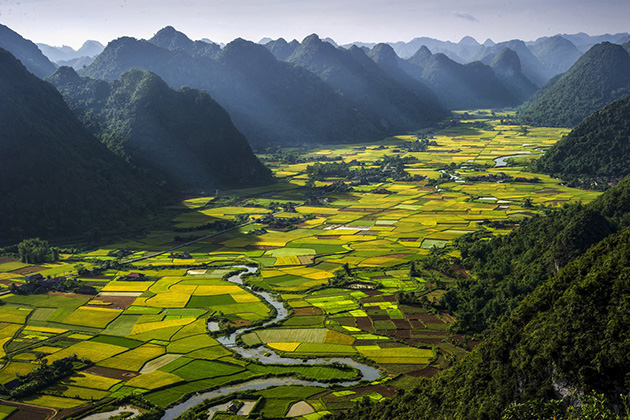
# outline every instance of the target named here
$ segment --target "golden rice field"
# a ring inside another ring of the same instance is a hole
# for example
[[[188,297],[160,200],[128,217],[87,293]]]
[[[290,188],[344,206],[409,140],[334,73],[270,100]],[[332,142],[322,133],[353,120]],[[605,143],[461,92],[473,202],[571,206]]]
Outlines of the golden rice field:
[[[77,372],[59,382],[20,400],[25,403],[61,410],[134,393],[163,408],[191,393],[272,373],[294,371],[307,378],[346,380],[356,373],[333,366],[268,367],[237,358],[208,332],[207,321],[215,322],[224,331],[261,323],[272,315],[262,297],[224,279],[234,265],[256,264],[260,272],[245,279],[250,286],[276,294],[290,309],[290,317],[278,325],[249,331],[238,339],[245,346],[258,346],[285,356],[301,358],[349,356],[377,365],[384,374],[379,381],[345,390],[330,390],[314,387],[284,387],[255,393],[282,416],[298,401],[306,400],[318,414],[351,406],[359,398],[383,399],[382,386],[405,389],[445,368],[480,341],[450,332],[453,316],[399,301],[399,292],[412,292],[429,300],[439,299],[456,280],[429,271],[417,276],[410,272],[411,265],[434,253],[453,258],[459,254],[452,244],[456,238],[479,229],[487,221],[507,221],[507,229],[486,228],[498,235],[508,233],[519,221],[564,203],[593,200],[598,193],[567,188],[548,176],[526,172],[523,166],[494,167],[495,158],[514,155],[534,159],[568,131],[554,128],[529,128],[525,134],[519,126],[503,125],[486,111],[470,112],[460,124],[432,134],[436,145],[423,152],[408,152],[401,147],[416,135],[403,135],[368,144],[332,145],[299,152],[301,158],[336,157],[368,169],[379,167],[375,162],[387,156],[412,158],[404,166],[411,179],[397,182],[386,175],[377,183],[351,185],[352,189],[332,189],[335,177],[315,181],[316,187],[331,188],[306,204],[307,163],[267,160],[279,182],[273,186],[221,192],[218,197],[194,197],[181,202],[168,227],[70,256],[60,262],[35,268],[41,275],[53,277],[72,273],[78,260],[88,269],[116,259],[110,252],[125,249],[129,259],[165,251],[177,245],[176,236],[198,239],[190,245],[137,261],[121,269],[107,269],[98,276],[81,278],[99,292],[95,295],[52,293],[37,295],[3,294],[0,309],[0,384],[6,385],[47,363],[78,355]],[[27,281],[19,271],[30,266],[14,261],[0,263],[0,280],[19,284]],[[252,222],[219,234],[205,227],[214,221],[229,221],[246,214]],[[260,217],[273,214],[280,221],[294,219],[289,228],[260,223]],[[345,276],[352,281],[340,285],[336,279]],[[507,176],[521,181],[496,182]],[[144,274],[140,280],[128,275],[137,272]],[[538,182],[523,182],[536,176]]]

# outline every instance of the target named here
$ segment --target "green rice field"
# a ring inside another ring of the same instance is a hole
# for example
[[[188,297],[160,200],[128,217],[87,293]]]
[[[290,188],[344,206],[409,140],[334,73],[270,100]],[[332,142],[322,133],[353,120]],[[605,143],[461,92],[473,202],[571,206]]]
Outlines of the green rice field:
[[[406,388],[448,367],[480,342],[478,338],[453,333],[449,328],[455,317],[430,308],[458,279],[424,266],[426,259],[443,259],[457,268],[458,251],[453,247],[454,239],[483,228],[499,236],[510,232],[524,219],[569,202],[591,202],[599,193],[568,188],[549,176],[527,172],[525,166],[494,166],[496,158],[518,154],[517,165],[536,158],[568,131],[561,128],[530,128],[524,133],[519,126],[504,125],[488,111],[468,111],[458,125],[434,132],[430,137],[438,144],[423,152],[408,151],[404,146],[418,137],[414,134],[391,137],[379,143],[332,145],[306,150],[283,149],[283,155],[297,154],[312,161],[299,163],[263,156],[279,182],[275,185],[190,198],[179,204],[169,226],[135,237],[72,255],[63,254],[61,262],[34,267],[6,257],[0,265],[0,281],[21,284],[34,272],[53,277],[74,273],[77,262],[90,269],[107,265],[97,276],[81,276],[98,294],[47,293],[34,295],[2,294],[0,312],[0,383],[11,391],[17,377],[76,354],[83,361],[72,374],[17,401],[58,410],[86,407],[130,394],[141,394],[151,404],[164,408],[192,393],[271,375],[337,382],[355,379],[358,372],[333,365],[269,366],[241,358],[220,344],[217,336],[247,326],[258,326],[275,314],[259,295],[225,279],[237,264],[257,265],[259,272],[244,279],[255,290],[273,293],[290,310],[289,318],[276,325],[251,330],[239,337],[239,343],[300,360],[324,357],[351,357],[379,368],[383,375],[378,380],[345,388],[290,386],[253,392],[256,413],[268,418],[287,415],[293,405],[304,401],[311,412],[300,417],[308,419],[349,407],[364,397],[376,400],[392,397],[398,388]],[[401,158],[406,176],[395,178],[386,166],[375,182],[362,182],[359,175],[350,178],[330,176],[315,180],[308,179],[307,167],[320,157],[339,157],[353,170],[375,170],[385,158]],[[207,224],[219,220],[231,221],[244,216],[250,222],[221,233],[207,230]],[[1,405],[0,418],[10,417],[16,407]],[[127,251],[126,257],[112,257],[112,251]],[[219,331],[208,331],[207,321],[215,323]],[[174,249],[184,236],[190,244]],[[140,280],[129,274],[142,273]]]

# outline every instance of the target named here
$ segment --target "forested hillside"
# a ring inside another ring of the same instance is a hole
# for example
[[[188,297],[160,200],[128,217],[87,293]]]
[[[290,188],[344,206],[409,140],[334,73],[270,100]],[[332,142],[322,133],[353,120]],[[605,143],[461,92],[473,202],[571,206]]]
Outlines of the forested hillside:
[[[595,46],[586,53],[565,73],[560,77],[552,79],[541,89],[541,93],[536,95],[527,103],[523,105],[519,114],[519,118],[523,123],[541,126],[568,127],[574,127],[590,114],[616,100],[630,94],[630,54],[620,45],[606,42]]]
[[[111,149],[129,161],[139,169],[158,175],[180,188],[193,188],[212,192],[216,188],[231,188],[268,183],[272,180],[270,173],[254,155],[245,137],[236,129],[226,111],[205,92],[185,87],[174,92],[159,76],[147,71],[131,70],[126,72],[119,78],[110,82],[79,77],[70,67],[60,69],[49,79],[62,93],[77,115],[96,136]]]
[[[19,240],[26,236],[41,236],[50,237],[84,233],[88,230],[106,226],[110,229],[122,226],[148,213],[166,201],[166,197],[151,179],[130,168],[126,162],[103,146],[78,120],[52,85],[39,79],[28,71],[18,60],[5,50],[0,50],[0,155],[0,214],[0,238],[3,243]]]
[[[576,185],[589,187],[606,188],[610,182],[614,182],[630,173],[630,96],[614,102],[602,109],[592,114],[576,127],[564,138],[547,151],[544,156],[533,163],[533,170],[557,177]]]

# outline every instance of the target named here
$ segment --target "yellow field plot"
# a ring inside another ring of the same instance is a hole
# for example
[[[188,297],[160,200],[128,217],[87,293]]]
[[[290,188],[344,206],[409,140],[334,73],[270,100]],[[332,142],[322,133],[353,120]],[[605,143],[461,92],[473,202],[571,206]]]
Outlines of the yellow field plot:
[[[299,342],[281,342],[277,343],[267,343],[267,347],[268,346],[276,350],[282,351],[285,352],[292,352],[296,350],[297,348],[301,343]]]
[[[343,330],[344,329],[351,332],[358,332],[363,331],[360,328],[348,326],[343,326]]]
[[[172,276],[166,276],[161,278],[152,285],[149,290],[157,294],[161,293],[165,293],[169,291],[170,287],[178,283],[183,280],[187,279],[186,277]]]
[[[92,374],[80,372],[75,374],[64,380],[60,382],[61,385],[65,385],[72,386],[89,388],[103,390],[107,390],[113,386],[121,382],[121,380],[109,378]]]
[[[359,265],[359,266],[364,267],[377,267],[383,265],[390,264],[397,259],[393,258],[387,257],[370,257],[372,258],[367,258],[362,261]]]
[[[59,409],[64,409],[73,408],[86,403],[85,401],[69,398],[55,396],[49,395],[36,395],[19,400],[22,402],[34,405]]]
[[[247,303],[260,302],[260,299],[255,296],[254,295],[244,291],[242,293],[234,294],[233,293],[232,298],[238,303]]]
[[[281,276],[285,274],[283,271],[272,269],[263,269],[262,272],[262,277],[265,278],[271,278]]]
[[[272,211],[264,208],[254,207],[218,207],[216,208],[208,209],[201,211],[202,214],[209,215],[228,215],[251,214],[264,214],[269,213]]]
[[[412,347],[385,348],[373,349],[357,346],[357,350],[366,357],[380,364],[428,364],[434,358],[434,354],[433,350],[427,349],[420,349]]]
[[[196,318],[183,318],[181,319],[175,319],[166,321],[150,322],[138,324],[134,325],[131,334],[139,334],[159,329],[180,326],[188,325],[196,320]]]
[[[301,206],[296,208],[297,212],[303,214],[316,214],[329,215],[336,214],[338,213],[338,209],[334,208],[324,207]]]
[[[38,366],[34,364],[11,361],[3,367],[0,371],[0,383],[4,384],[15,379],[17,375],[25,375],[37,367]]]
[[[165,348],[162,346],[151,344],[145,344],[143,345],[131,350],[100,362],[99,366],[128,370],[138,371],[143,367],[145,363],[162,355],[166,352]]]
[[[181,308],[185,307],[189,300],[192,293],[160,293],[153,297],[149,298],[144,302],[144,306],[158,307],[165,308]],[[134,305],[136,304],[134,301]]]
[[[172,286],[169,288],[169,293],[180,293],[193,294],[198,286],[196,285],[181,284],[177,284]]]
[[[279,257],[276,257],[276,261],[273,266],[282,266],[297,265],[301,265],[301,263],[298,257],[296,256],[283,256]]]
[[[0,326],[0,338],[12,338],[15,334],[22,326],[18,324],[5,323],[1,323]]]
[[[355,339],[351,336],[333,330],[329,330],[326,334],[323,343],[340,344],[346,344],[350,345],[354,343]]]
[[[323,217],[317,217],[315,218],[304,222],[301,224],[309,227],[318,226],[324,223],[327,219]]]
[[[171,342],[167,347],[167,353],[188,353],[195,350],[208,347],[218,346],[219,342],[208,335],[204,333],[202,334],[191,336],[184,338]]]
[[[201,285],[196,288],[193,294],[195,296],[210,296],[228,294],[235,294],[242,293],[244,290],[238,286],[234,285]]]
[[[11,327],[6,328],[2,330],[3,335],[6,334],[4,338],[0,338],[0,358],[5,356],[6,354],[4,347],[13,337],[14,334],[19,330],[20,326],[18,325],[11,325]]]
[[[91,335],[83,334],[72,334],[68,336],[68,338],[80,340],[87,340],[93,337]]]
[[[335,276],[331,272],[310,268],[287,268],[287,269],[282,270],[288,274],[294,275],[314,280],[324,280]]]
[[[96,363],[113,356],[128,350],[127,348],[110,344],[86,341],[75,344],[46,357],[47,360],[52,363],[53,361],[65,358],[75,354],[80,358],[86,358]]]
[[[126,384],[128,386],[146,389],[154,389],[184,381],[180,377],[170,373],[169,373],[156,370],[151,372],[140,375],[129,380]]]
[[[30,313],[33,310],[29,308],[16,307],[8,306],[4,305],[0,310],[0,322],[4,322],[20,324],[25,324],[26,318]],[[5,296],[12,295],[10,294]]]
[[[0,280],[15,279],[20,279],[24,277],[21,275],[10,273],[0,273]]]
[[[62,323],[97,328],[104,328],[124,311],[120,309],[115,309],[91,307],[79,307],[62,321]]]
[[[107,292],[141,292],[145,291],[150,288],[153,282],[147,281],[112,281],[103,287],[102,291]]]
[[[401,241],[400,244],[401,245],[408,248],[421,248],[422,244],[422,242],[417,242]]]
[[[279,329],[259,330],[251,334],[257,334],[260,339],[263,343],[270,343],[268,342],[278,343],[297,342],[302,343],[306,342],[311,343],[323,343],[329,330],[322,328],[303,328],[299,329]]]

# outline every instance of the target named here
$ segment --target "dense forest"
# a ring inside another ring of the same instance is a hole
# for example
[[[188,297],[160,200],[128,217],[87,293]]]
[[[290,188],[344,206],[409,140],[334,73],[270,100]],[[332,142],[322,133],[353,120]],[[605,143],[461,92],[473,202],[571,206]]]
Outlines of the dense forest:
[[[0,50],[0,139],[0,154],[3,158],[0,168],[0,237],[3,243],[18,242],[22,238],[31,236],[54,237],[81,233],[101,227],[114,228],[124,226],[141,217],[149,214],[168,201],[165,192],[149,177],[134,170],[122,159],[107,149],[78,121],[54,87],[31,74],[18,60],[5,50]]]
[[[630,173],[630,95],[611,104],[589,116],[565,137],[551,148],[538,160],[533,163],[532,168],[535,172],[547,173],[566,181],[573,185],[600,188],[606,188],[610,182],[614,182]]]

